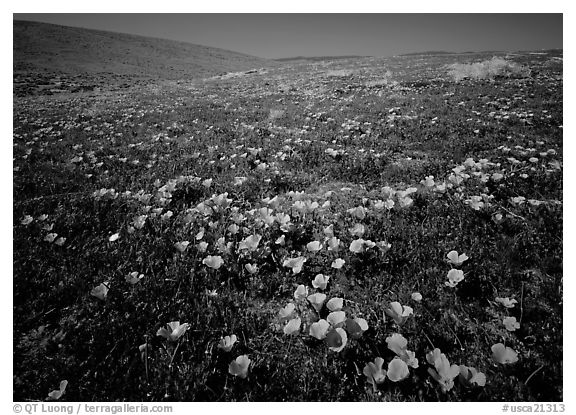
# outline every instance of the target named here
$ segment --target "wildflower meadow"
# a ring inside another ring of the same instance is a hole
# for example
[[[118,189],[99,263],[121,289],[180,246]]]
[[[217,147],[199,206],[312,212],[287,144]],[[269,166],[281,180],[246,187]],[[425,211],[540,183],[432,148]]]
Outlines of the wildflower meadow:
[[[554,401],[563,400],[563,226],[563,103],[562,52],[444,55],[281,62],[276,66],[192,80],[112,80],[95,89],[21,94],[13,99],[13,298],[14,400],[109,401]]]

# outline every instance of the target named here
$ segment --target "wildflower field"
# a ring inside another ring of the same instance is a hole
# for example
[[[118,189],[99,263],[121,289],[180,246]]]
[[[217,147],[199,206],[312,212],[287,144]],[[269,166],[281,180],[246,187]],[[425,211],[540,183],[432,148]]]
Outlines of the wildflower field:
[[[99,89],[14,95],[13,174],[13,296],[14,400],[131,401],[562,401],[562,277],[562,137],[563,109],[562,51],[504,56],[505,65],[488,55],[452,55],[286,62],[273,67],[194,80],[122,79],[122,85],[101,81]],[[475,62],[496,62],[499,68],[522,68],[473,77],[489,65],[465,66]]]

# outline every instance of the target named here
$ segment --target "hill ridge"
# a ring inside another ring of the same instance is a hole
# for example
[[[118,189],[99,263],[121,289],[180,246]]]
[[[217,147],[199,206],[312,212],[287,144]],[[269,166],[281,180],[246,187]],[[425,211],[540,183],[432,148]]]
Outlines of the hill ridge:
[[[85,73],[109,73],[171,79],[184,79],[208,77],[225,73],[279,65],[273,61],[232,51],[180,41],[150,37],[124,33],[57,25],[48,23],[13,20],[13,36],[14,72],[29,71],[45,72],[49,71],[72,74]]]

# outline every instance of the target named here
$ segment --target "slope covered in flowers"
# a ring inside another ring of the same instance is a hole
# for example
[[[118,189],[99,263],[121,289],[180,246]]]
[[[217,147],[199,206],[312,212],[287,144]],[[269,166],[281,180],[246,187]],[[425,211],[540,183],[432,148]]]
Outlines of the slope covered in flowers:
[[[448,65],[477,56],[370,58],[296,64],[190,82],[159,81],[122,90],[14,98],[14,399],[109,400],[428,400],[562,400],[562,74],[561,54],[513,56],[529,76],[453,80]]]

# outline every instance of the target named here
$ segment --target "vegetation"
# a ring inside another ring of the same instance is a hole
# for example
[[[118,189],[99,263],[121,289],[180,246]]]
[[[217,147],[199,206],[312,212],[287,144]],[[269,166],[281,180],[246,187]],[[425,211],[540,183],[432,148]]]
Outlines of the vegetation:
[[[515,61],[531,69],[531,77],[453,80],[446,65],[491,58],[487,56],[408,56],[299,63],[227,77],[175,83],[159,79],[121,89],[14,97],[14,246],[14,400],[125,401],[553,401],[562,400],[562,162],[562,53],[515,56]]]
[[[529,69],[528,68],[502,58],[494,56],[492,59],[469,64],[455,63],[449,65],[449,72],[456,82],[465,78],[478,79],[492,79],[498,76],[503,77],[509,77],[513,76],[522,77],[526,77],[530,75]]]
[[[207,77],[235,71],[245,71],[257,68],[275,66],[275,62],[231,51],[183,42],[119,33],[16,20],[13,25],[14,45],[14,72],[57,72],[61,74],[82,74],[111,76],[129,75],[134,78],[143,77],[150,77],[175,80]]]

